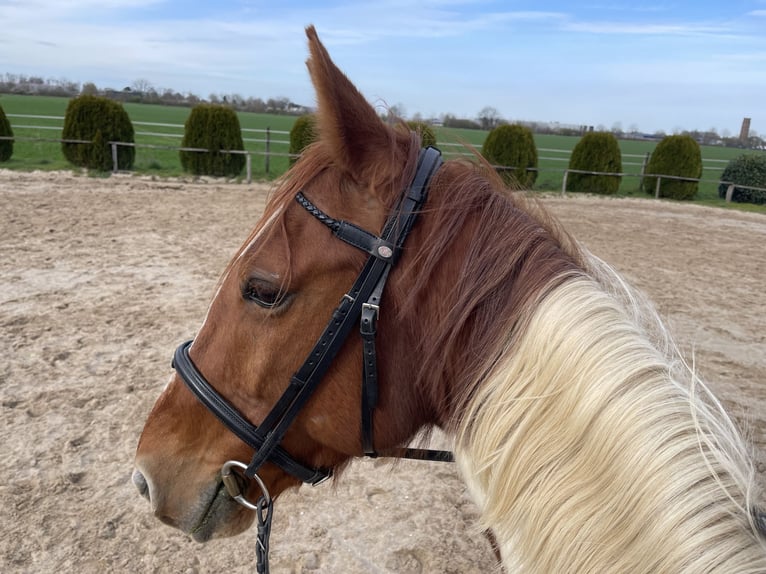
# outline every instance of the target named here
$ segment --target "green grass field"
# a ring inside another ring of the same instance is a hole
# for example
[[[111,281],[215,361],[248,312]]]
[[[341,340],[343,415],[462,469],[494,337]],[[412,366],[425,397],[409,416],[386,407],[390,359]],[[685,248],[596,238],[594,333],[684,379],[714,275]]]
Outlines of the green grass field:
[[[177,147],[181,145],[184,124],[191,108],[140,104],[125,104],[125,108],[134,124],[137,144],[143,145]],[[540,171],[534,188],[546,191],[560,190],[569,155],[579,137],[537,134],[535,138],[538,149]],[[239,116],[246,150],[261,154],[265,151],[265,133],[261,131],[247,131],[271,129],[271,152],[287,154],[289,135],[279,132],[289,132],[296,118],[288,116],[239,112]],[[60,144],[55,142],[30,142],[16,140],[13,157],[2,167],[10,169],[31,170],[35,169],[54,170],[71,168],[62,155]],[[0,103],[6,114],[20,114],[64,118],[68,98],[1,94]],[[177,176],[182,174],[178,151],[170,149],[137,147],[134,171],[162,176]],[[438,144],[447,157],[468,152],[462,144],[468,144],[480,149],[487,131],[438,127],[435,131]],[[56,139],[60,138],[63,119],[18,118],[10,118],[16,137]],[[720,147],[702,146],[703,179],[718,180],[727,161],[741,154],[742,150]],[[654,149],[656,142],[629,140],[621,140],[620,145],[623,155],[623,172],[639,174],[644,157]],[[252,176],[257,179],[271,179],[284,173],[289,166],[288,157],[270,156],[268,174],[264,155],[252,155]],[[697,198],[699,202],[717,205],[727,205],[717,196],[717,183],[701,182]],[[623,177],[619,195],[646,196],[639,189],[639,177]],[[140,122],[166,125],[146,125]]]

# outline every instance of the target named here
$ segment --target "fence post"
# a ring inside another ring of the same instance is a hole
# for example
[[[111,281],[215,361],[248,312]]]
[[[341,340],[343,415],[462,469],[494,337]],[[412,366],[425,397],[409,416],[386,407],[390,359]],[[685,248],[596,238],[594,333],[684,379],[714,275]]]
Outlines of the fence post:
[[[569,171],[568,169],[564,171],[561,192],[562,196],[565,194],[566,190],[568,175]]]
[[[113,164],[113,173],[118,173],[118,161],[117,142],[109,142],[111,147],[111,151]]]
[[[270,170],[270,127],[266,127],[265,156],[265,172],[268,177]]]
[[[656,199],[660,198],[660,196],[661,176],[659,174],[657,177],[655,193],[655,197]]]
[[[644,177],[650,156],[650,152],[646,152],[642,164],[640,173],[639,188],[641,190],[643,190]]]
[[[728,203],[732,201],[732,198],[734,190],[734,185],[732,182],[728,187],[726,192],[725,201]]]
[[[247,152],[246,157],[246,183],[249,184],[252,182],[252,165],[251,154]]]

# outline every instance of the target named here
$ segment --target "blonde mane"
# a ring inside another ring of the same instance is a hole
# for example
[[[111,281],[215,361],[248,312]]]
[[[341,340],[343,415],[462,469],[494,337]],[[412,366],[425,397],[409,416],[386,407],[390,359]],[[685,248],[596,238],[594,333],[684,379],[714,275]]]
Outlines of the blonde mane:
[[[747,573],[766,572],[766,545],[757,532],[752,517],[754,473],[747,447],[724,410],[695,373],[682,361],[653,309],[604,263],[586,254],[586,275],[571,275],[529,307],[524,327],[509,333],[502,347],[491,360],[491,373],[478,384],[457,428],[456,452],[462,473],[481,510],[483,526],[495,532],[508,573],[621,573],[696,572]]]

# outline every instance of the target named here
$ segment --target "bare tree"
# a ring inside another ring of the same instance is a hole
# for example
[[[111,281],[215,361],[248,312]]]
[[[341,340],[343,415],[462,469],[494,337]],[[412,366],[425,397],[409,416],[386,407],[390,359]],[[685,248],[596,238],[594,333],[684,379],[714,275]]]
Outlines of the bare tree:
[[[406,109],[403,103],[398,103],[389,107],[385,115],[385,119],[390,122],[395,122],[401,119],[406,118]]]
[[[486,130],[490,130],[500,124],[501,117],[497,109],[490,106],[485,106],[478,114],[477,118],[482,129]]]
[[[133,81],[131,85],[132,91],[137,92],[141,94],[147,93],[152,87],[152,83],[142,77]]]
[[[97,95],[99,91],[95,83],[91,82],[87,82],[82,85],[81,92],[82,95]]]

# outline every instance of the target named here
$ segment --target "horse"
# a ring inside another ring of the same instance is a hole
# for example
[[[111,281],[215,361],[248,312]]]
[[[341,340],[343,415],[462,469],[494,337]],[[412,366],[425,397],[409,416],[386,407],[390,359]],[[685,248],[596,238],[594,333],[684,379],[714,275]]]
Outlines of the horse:
[[[420,431],[441,428],[451,437],[458,469],[480,511],[480,524],[494,535],[504,569],[509,572],[634,573],[766,573],[766,520],[756,507],[755,472],[748,445],[723,407],[678,351],[653,306],[611,267],[588,252],[529,196],[509,189],[485,162],[466,159],[442,160],[433,148],[421,150],[420,137],[403,126],[385,122],[332,60],[313,27],[308,27],[308,68],[317,96],[317,138],[277,185],[262,216],[224,270],[196,338],[175,351],[175,372],[148,416],[137,447],[133,480],[160,520],[202,541],[242,533],[258,518],[260,552],[267,553],[272,501],[287,489],[340,475],[350,460],[363,455],[412,454],[403,448]],[[414,456],[449,460],[449,453],[414,452]]]

